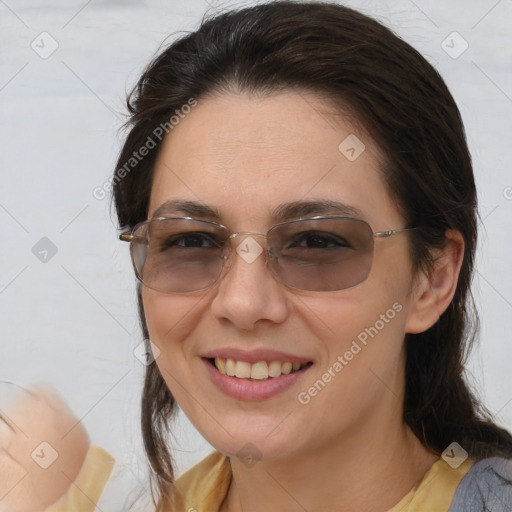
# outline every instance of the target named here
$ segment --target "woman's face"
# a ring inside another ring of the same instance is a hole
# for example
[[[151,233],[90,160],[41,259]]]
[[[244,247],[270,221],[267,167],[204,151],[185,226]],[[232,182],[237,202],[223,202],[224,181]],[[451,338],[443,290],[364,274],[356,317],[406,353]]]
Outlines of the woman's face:
[[[143,302],[151,340],[161,351],[156,363],[173,396],[194,425],[215,448],[230,456],[277,459],[331,446],[345,436],[364,433],[368,436],[401,419],[404,367],[403,339],[413,313],[412,273],[405,232],[388,238],[375,240],[373,264],[368,278],[361,285],[341,291],[314,293],[293,291],[280,284],[265,265],[265,252],[253,260],[244,256],[244,250],[255,254],[244,235],[234,238],[234,248],[241,244],[240,253],[234,252],[230,270],[209,290],[187,294],[166,294],[143,287]],[[165,138],[156,166],[150,201],[149,219],[164,202],[175,200],[199,203],[219,212],[219,222],[236,232],[266,233],[277,221],[273,214],[288,204],[327,201],[341,203],[369,223],[374,232],[405,227],[405,222],[388,193],[378,169],[377,151],[371,140],[361,134],[354,139],[354,129],[339,118],[330,117],[326,103],[310,93],[285,92],[264,98],[246,95],[221,95],[201,100]],[[216,355],[233,360],[238,377],[222,375],[209,359]],[[196,217],[188,211],[168,209],[158,215]],[[339,215],[338,211],[315,208],[308,215]],[[293,362],[309,363],[296,373],[285,374]],[[265,367],[282,376],[264,379]],[[253,370],[261,379],[238,378]],[[264,239],[253,235],[254,240],[264,248]]]

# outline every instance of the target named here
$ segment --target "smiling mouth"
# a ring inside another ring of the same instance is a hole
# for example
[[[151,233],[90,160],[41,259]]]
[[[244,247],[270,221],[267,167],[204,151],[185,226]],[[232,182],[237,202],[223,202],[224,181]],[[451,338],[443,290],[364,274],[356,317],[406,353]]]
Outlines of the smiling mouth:
[[[211,364],[216,367],[221,374],[239,379],[255,381],[263,381],[297,372],[313,364],[310,362],[284,362],[275,360],[273,361],[261,361],[253,363],[231,359],[220,358],[208,358],[207,361]]]

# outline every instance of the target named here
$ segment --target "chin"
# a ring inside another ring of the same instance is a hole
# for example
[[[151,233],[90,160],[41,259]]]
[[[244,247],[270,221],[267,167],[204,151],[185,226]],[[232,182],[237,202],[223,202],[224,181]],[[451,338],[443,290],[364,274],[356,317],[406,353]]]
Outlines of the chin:
[[[250,419],[246,412],[242,421],[225,421],[212,431],[211,418],[206,419],[203,424],[195,423],[202,436],[217,450],[228,457],[255,460],[272,460],[288,458],[294,456],[300,449],[298,441],[300,435],[303,435],[303,429],[299,428],[295,429],[283,428],[282,422],[283,418],[272,421],[257,421],[252,414]]]

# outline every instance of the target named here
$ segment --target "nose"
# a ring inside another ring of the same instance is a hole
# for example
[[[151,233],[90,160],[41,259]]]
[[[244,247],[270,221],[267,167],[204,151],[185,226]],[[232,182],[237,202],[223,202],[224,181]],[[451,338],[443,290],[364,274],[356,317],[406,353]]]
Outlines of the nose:
[[[251,236],[246,236],[240,241],[234,240],[232,259],[228,270],[221,280],[211,306],[212,312],[219,320],[223,319],[244,330],[251,330],[263,323],[273,323],[278,324],[284,322],[290,312],[290,304],[286,297],[286,293],[281,284],[277,282],[265,264],[265,252],[261,243]]]

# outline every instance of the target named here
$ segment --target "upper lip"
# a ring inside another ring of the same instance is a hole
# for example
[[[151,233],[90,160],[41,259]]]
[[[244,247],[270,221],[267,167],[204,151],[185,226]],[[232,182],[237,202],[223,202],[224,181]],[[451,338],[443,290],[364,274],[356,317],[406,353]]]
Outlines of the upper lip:
[[[238,361],[244,361],[250,363],[254,363],[262,361],[275,361],[296,363],[297,362],[304,363],[312,361],[309,358],[271,349],[265,349],[263,348],[251,350],[250,351],[237,348],[230,348],[226,347],[212,350],[202,355],[202,357],[210,359],[212,358],[231,359]]]

